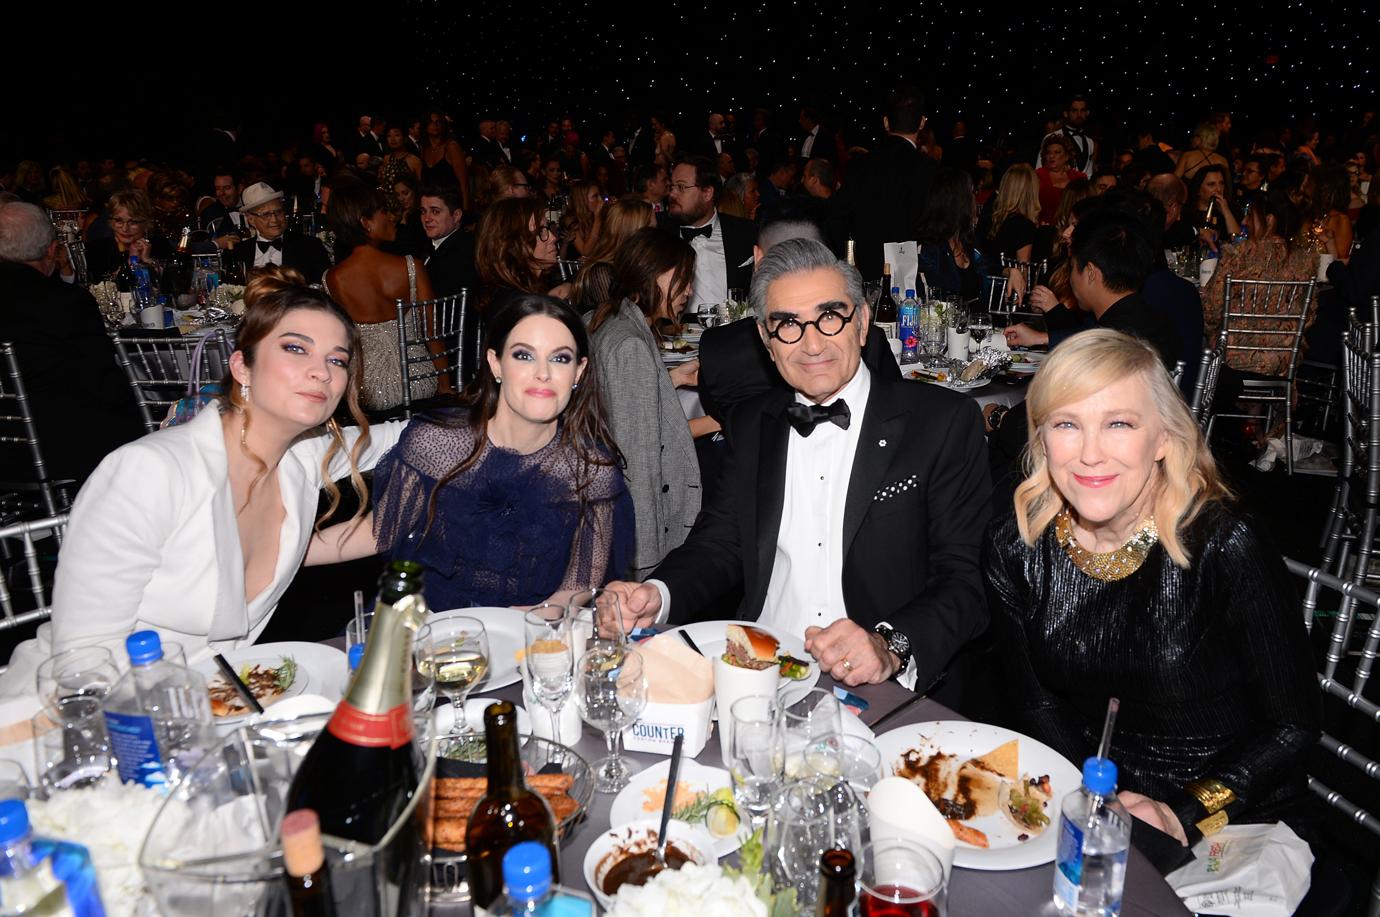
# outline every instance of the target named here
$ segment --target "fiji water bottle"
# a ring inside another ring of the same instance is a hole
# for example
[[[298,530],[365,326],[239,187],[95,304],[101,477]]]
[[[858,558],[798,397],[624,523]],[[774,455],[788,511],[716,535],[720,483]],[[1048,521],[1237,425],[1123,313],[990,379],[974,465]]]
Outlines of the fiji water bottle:
[[[17,799],[0,800],[0,915],[43,915],[69,915],[73,917],[104,917],[96,873],[87,848],[76,844],[33,837],[25,803]]]
[[[1062,803],[1053,886],[1053,902],[1058,912],[1076,917],[1111,917],[1120,913],[1131,832],[1130,816],[1115,794],[1117,771],[1115,764],[1107,758],[1089,757],[1083,764],[1083,783],[1079,790],[1066,796]]]
[[[503,861],[504,893],[486,910],[490,917],[506,917],[510,915],[541,917],[592,917],[595,912],[593,900],[589,896],[562,886],[553,886],[551,880],[550,852],[546,846],[535,841],[527,841],[511,847],[505,854]]]
[[[898,331],[902,346],[901,362],[909,363],[918,361],[919,339],[919,326],[920,308],[913,289],[907,289],[898,310]]]
[[[156,631],[148,630],[133,632],[125,641],[132,667],[112,688],[104,703],[104,713],[121,780],[153,787],[167,788],[193,765],[214,739],[211,729],[211,712],[205,679],[199,673],[164,659],[161,642]]]

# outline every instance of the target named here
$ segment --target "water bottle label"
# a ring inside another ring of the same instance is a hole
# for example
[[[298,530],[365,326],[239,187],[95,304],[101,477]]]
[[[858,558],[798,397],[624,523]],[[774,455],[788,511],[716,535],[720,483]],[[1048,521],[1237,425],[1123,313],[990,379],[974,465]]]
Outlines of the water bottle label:
[[[1079,888],[1082,878],[1082,860],[1084,835],[1082,830],[1065,817],[1061,817],[1056,858],[1056,869],[1054,877],[1054,894],[1057,901],[1072,909],[1077,906],[1079,898]]]
[[[112,748],[116,756],[118,774],[123,782],[134,783],[149,787],[161,787],[167,784],[167,777],[151,717],[106,711],[105,716]]]

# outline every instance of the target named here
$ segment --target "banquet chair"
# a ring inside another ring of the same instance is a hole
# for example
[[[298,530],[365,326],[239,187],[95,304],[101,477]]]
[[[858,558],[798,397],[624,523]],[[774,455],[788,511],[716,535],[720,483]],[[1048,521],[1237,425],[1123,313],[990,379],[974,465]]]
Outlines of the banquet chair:
[[[1214,398],[1222,364],[1224,343],[1220,337],[1218,343],[1212,347],[1204,349],[1199,370],[1189,404],[1191,412],[1201,428],[1205,431],[1211,406]]]
[[[479,360],[482,337],[477,330],[478,312],[469,308],[469,291],[463,288],[458,294],[408,304],[400,299],[396,301],[399,348],[399,365],[402,376],[403,416],[410,418],[413,404],[412,386],[419,381],[448,377],[457,393]],[[447,363],[445,369],[438,369],[433,361],[443,356]],[[419,345],[422,351],[415,355],[408,352]]]
[[[22,506],[17,510],[19,516],[43,514],[53,516],[70,505],[70,498],[64,486],[73,483],[51,480],[44,458],[31,408],[13,343],[0,343],[0,443],[8,447],[18,447],[24,457],[15,459],[31,465],[32,475],[20,480],[0,482],[0,490],[18,495],[36,492],[42,505],[27,513]]]
[[[1233,365],[1233,356],[1245,361],[1253,356],[1274,358],[1284,367],[1282,372],[1267,375],[1248,372],[1242,380],[1243,390],[1237,401],[1267,405],[1266,427],[1272,424],[1276,406],[1281,407],[1284,415],[1284,441],[1288,474],[1294,474],[1293,441],[1293,395],[1301,342],[1317,281],[1238,280],[1228,275],[1226,279],[1221,337],[1225,342],[1223,358],[1227,365]],[[1209,409],[1207,433],[1209,439],[1215,422],[1220,418],[1255,419],[1253,414],[1224,412]]]
[[[1327,653],[1327,667],[1317,678],[1325,700],[1334,699],[1343,701],[1358,726],[1364,727],[1380,721],[1380,706],[1364,696],[1380,640],[1380,592],[1343,581],[1323,571],[1286,558],[1289,570],[1307,581],[1303,603],[1304,620],[1311,630],[1321,590],[1338,593],[1351,603],[1351,607],[1365,606],[1373,617],[1357,665],[1349,680],[1339,676],[1336,669],[1353,623],[1353,614],[1345,612],[1346,604],[1334,620]],[[1355,824],[1380,836],[1380,818],[1310,774],[1306,780],[1310,790]],[[1319,740],[1322,749],[1345,764],[1355,768],[1371,781],[1380,781],[1380,763],[1325,731]],[[1370,914],[1380,913],[1380,877],[1379,873],[1371,887]],[[1329,716],[1327,720],[1339,734],[1337,726],[1353,724]],[[1379,787],[1372,783],[1362,798],[1373,799]]]
[[[577,259],[560,259],[557,263],[560,278],[562,282],[572,281],[578,273],[582,265],[581,261]]]
[[[220,380],[228,369],[232,349],[223,330],[215,329],[196,336],[151,336],[122,332],[112,336],[118,362],[124,371],[133,391],[147,430],[156,431],[173,405],[199,385]]]
[[[1324,533],[1322,567],[1326,572],[1348,581],[1363,583],[1368,575],[1377,525],[1380,520],[1380,357],[1375,351],[1379,328],[1373,324],[1353,323],[1344,334],[1342,354],[1344,381],[1340,467],[1331,510]]]
[[[1025,288],[1027,297],[1037,284],[1042,283],[1046,277],[1048,265],[1048,261],[1043,259],[1038,261],[1021,261],[1011,257],[1003,255],[1000,260],[1002,269],[1014,268],[1020,271],[1025,282]]]
[[[0,528],[0,544],[10,546],[17,542],[21,545],[25,578],[23,582],[16,582],[12,590],[8,574],[0,576],[0,631],[47,619],[51,614],[50,592],[44,572],[44,559],[51,560],[52,552],[40,552],[38,543],[51,534],[55,545],[60,543],[68,521],[68,514],[63,514],[32,521],[16,523]]]

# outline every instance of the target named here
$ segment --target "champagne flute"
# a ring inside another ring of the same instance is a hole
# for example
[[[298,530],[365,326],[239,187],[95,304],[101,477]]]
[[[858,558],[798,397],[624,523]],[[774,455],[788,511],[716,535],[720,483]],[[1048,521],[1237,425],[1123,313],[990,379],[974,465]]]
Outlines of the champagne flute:
[[[644,669],[643,658],[637,650],[626,647],[615,648],[595,647],[581,656],[576,666],[575,689],[576,702],[584,721],[604,733],[609,752],[608,756],[595,763],[596,791],[603,793],[615,793],[628,785],[631,774],[641,768],[621,757],[619,749],[622,731],[634,722],[646,706],[648,685]]]
[[[730,771],[733,783],[735,800],[741,809],[747,813],[754,829],[764,826],[770,810],[772,795],[784,778],[784,737],[780,721],[780,708],[775,696],[752,695],[740,698],[731,705],[732,730]]]
[[[418,669],[424,677],[434,678],[437,691],[450,701],[454,718],[450,732],[456,735],[465,735],[470,732],[463,707],[468,694],[487,672],[489,665],[489,642],[483,623],[475,618],[451,612],[432,615],[426,622],[430,639],[418,661]]]
[[[522,670],[527,689],[547,711],[551,719],[553,740],[558,742],[561,735],[559,714],[573,688],[573,656],[567,622],[568,606],[548,603],[535,606],[525,614],[525,650]]]
[[[569,606],[572,653],[577,658],[592,646],[601,644],[613,647],[622,646],[626,641],[618,593],[602,588],[595,588],[573,594]]]

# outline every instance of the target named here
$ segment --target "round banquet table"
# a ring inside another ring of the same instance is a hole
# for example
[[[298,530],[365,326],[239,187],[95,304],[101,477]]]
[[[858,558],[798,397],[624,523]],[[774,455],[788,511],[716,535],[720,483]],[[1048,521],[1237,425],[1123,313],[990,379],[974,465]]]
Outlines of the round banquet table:
[[[948,897],[948,917],[989,917],[1000,914],[1024,915],[1055,914],[1051,901],[1054,864],[1002,872],[953,868]],[[907,724],[935,720],[965,719],[941,704],[919,696],[893,682],[849,689],[869,701],[870,706],[860,718],[879,734]],[[1188,914],[1180,899],[1149,862],[1133,846],[1128,861],[1122,914],[1131,917]],[[596,793],[586,814],[559,848],[562,884],[587,892],[583,877],[583,857],[594,840],[608,828],[613,795]],[[575,750],[591,763],[606,754],[603,737],[587,726]],[[722,767],[718,738],[712,735],[696,759],[707,766]],[[520,683],[475,697],[491,696],[522,704]],[[656,763],[665,756],[624,751],[625,756],[647,767]],[[468,915],[468,906],[435,905],[434,914]],[[819,687],[832,689],[835,683],[828,675],[821,676]]]

